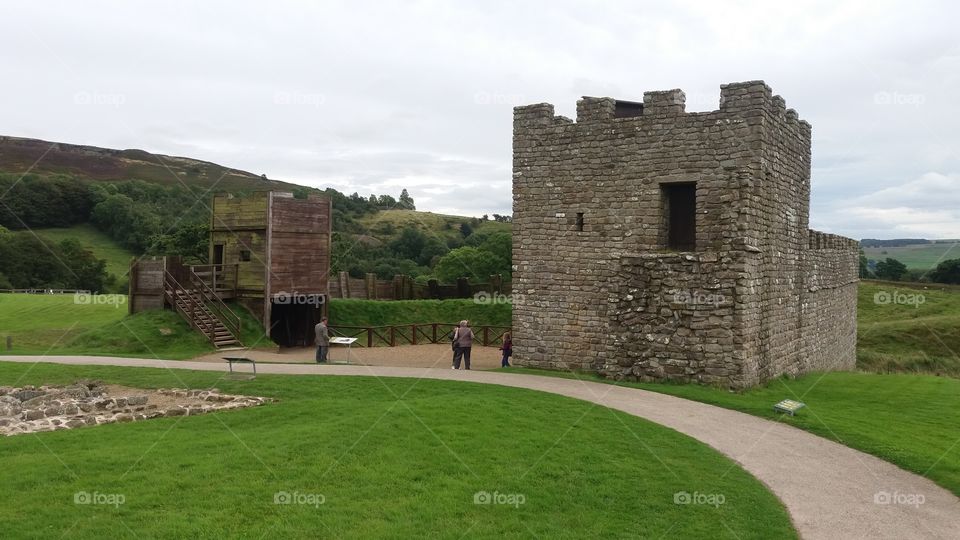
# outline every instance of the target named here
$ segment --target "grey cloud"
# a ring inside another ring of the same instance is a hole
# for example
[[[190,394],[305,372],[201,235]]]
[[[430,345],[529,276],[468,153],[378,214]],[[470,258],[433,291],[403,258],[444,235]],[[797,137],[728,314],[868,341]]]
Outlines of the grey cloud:
[[[930,171],[950,179],[959,174],[960,57],[954,26],[960,8],[951,3],[917,1],[906,8],[868,2],[778,4],[756,1],[737,6],[718,3],[638,5],[625,0],[609,2],[603,10],[569,0],[550,2],[383,2],[174,2],[139,4],[116,1],[17,3],[6,6],[0,25],[1,66],[8,82],[0,90],[4,134],[186,155],[297,182],[345,191],[398,193],[405,186],[423,209],[473,215],[510,212],[512,106],[525,103],[554,102],[558,114],[574,117],[576,98],[588,94],[641,100],[644,90],[684,88],[691,112],[717,108],[720,83],[763,78],[814,126],[812,224],[855,237],[893,237],[918,229],[931,236],[951,234],[956,199],[916,188]],[[899,198],[905,210],[894,211],[890,198]],[[77,104],[78,92],[94,103]]]

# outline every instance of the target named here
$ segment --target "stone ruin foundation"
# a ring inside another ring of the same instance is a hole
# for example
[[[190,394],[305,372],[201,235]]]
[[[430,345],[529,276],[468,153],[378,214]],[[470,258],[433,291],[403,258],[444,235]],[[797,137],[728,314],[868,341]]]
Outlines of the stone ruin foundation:
[[[120,422],[131,422],[163,417],[192,416],[211,412],[257,406],[276,401],[271,398],[224,394],[215,389],[198,390],[192,389],[138,389],[85,380],[68,385],[46,386],[0,387],[0,434],[8,436],[21,434],[68,429]]]

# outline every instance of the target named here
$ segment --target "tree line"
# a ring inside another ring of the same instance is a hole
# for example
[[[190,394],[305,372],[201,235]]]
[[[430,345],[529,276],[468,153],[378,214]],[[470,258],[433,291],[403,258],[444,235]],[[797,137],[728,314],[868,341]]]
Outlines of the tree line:
[[[207,263],[211,195],[205,188],[151,183],[135,180],[116,182],[94,182],[68,175],[0,175],[0,288],[60,287],[96,290],[125,288],[124,279],[107,275],[103,265],[75,241],[54,243],[42,240],[31,230],[90,223],[120,245],[138,255],[178,255],[193,263]],[[404,188],[397,199],[389,195],[347,195],[333,189],[320,190],[305,187],[294,190],[294,197],[305,198],[315,192],[333,199],[333,271],[345,270],[358,277],[370,271],[385,279],[400,274],[451,281],[462,276],[485,280],[490,273],[510,274],[510,235],[473,232],[490,218],[466,218],[455,233],[442,237],[414,227],[386,233],[387,242],[362,240],[370,234],[361,219],[386,209],[415,209],[415,201]],[[494,215],[495,221],[508,221],[506,216]],[[238,197],[247,193],[234,191]]]
[[[889,257],[881,261],[877,261],[872,270],[867,258],[861,249],[859,260],[859,278],[864,279],[879,279],[893,281],[926,282],[949,284],[960,284],[960,259],[942,260],[933,270],[911,270],[899,260]]]

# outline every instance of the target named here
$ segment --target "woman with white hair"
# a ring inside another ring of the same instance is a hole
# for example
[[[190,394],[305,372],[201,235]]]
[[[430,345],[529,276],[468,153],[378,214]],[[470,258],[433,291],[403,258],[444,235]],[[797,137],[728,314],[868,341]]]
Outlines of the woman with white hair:
[[[470,362],[472,342],[474,335],[468,324],[468,320],[461,320],[453,336],[453,364],[452,369],[460,369],[462,359],[466,370],[470,370]]]

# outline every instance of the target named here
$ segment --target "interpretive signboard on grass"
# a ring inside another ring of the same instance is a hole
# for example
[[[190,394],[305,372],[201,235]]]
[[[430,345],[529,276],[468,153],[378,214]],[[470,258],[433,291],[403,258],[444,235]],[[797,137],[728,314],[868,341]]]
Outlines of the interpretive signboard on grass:
[[[789,399],[785,399],[774,405],[775,411],[788,414],[794,416],[797,410],[806,406],[801,402]]]

